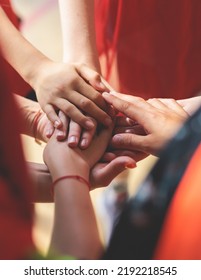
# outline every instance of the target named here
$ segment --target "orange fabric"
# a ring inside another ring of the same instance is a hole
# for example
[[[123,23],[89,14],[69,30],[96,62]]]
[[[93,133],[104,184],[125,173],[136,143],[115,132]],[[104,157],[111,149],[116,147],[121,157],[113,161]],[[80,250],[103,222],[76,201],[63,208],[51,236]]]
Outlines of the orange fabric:
[[[165,220],[163,228],[156,249],[154,259],[201,259],[201,171],[201,144],[200,144],[191,160],[187,169],[182,179],[174,196]]]
[[[172,97],[177,99],[191,97],[198,93],[201,89],[201,81],[200,77],[201,69],[201,35],[200,31],[201,21],[201,0],[170,0],[166,1],[156,0],[96,0],[96,18],[97,40],[98,49],[100,54],[105,54],[110,62],[111,52],[115,52],[117,60],[120,84],[120,91],[124,93],[139,95],[145,98],[156,97]],[[118,34],[115,33],[117,24],[119,23]],[[121,4],[121,14],[119,14],[119,8]],[[108,67],[112,67],[109,62]],[[115,42],[118,37],[117,43]]]

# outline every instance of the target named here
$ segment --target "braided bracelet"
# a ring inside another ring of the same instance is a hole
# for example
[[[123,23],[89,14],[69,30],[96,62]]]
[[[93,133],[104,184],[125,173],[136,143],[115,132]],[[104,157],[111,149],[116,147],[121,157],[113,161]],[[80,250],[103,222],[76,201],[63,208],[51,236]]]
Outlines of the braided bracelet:
[[[90,185],[88,181],[82,177],[78,175],[65,175],[67,176],[63,176],[56,179],[53,183],[51,187],[51,193],[53,197],[54,195],[54,189],[56,184],[60,181],[66,179],[74,179],[79,181],[85,184],[89,189],[89,190],[91,189]]]

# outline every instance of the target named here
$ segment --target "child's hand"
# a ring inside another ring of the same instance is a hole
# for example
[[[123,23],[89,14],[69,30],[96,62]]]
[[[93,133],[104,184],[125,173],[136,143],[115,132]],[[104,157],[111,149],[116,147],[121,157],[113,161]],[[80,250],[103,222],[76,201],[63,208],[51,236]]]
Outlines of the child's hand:
[[[86,129],[92,129],[94,126],[90,118],[92,117],[102,124],[107,125],[111,124],[111,119],[107,113],[107,105],[99,91],[108,90],[101,81],[100,75],[96,72],[84,65],[72,64],[56,63],[49,60],[41,61],[41,67],[37,71],[30,82],[36,92],[38,100],[43,111],[47,114],[48,118],[57,128],[62,126],[62,123],[56,112],[56,111],[60,110],[67,116]]]

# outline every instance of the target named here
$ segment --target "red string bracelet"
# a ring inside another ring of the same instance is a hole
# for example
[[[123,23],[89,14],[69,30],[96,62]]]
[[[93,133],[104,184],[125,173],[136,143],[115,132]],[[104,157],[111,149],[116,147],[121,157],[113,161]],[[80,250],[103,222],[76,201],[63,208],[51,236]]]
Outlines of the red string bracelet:
[[[42,144],[40,140],[38,140],[36,136],[37,134],[37,127],[40,116],[43,114],[43,113],[40,108],[36,114],[33,120],[33,135],[36,143],[40,144],[40,145]]]
[[[63,176],[56,179],[53,183],[51,189],[51,193],[53,197],[54,195],[54,189],[56,184],[60,181],[66,179],[74,179],[79,181],[85,184],[89,188],[89,192],[91,188],[89,182],[85,179],[82,177],[78,175],[65,175],[67,176]]]

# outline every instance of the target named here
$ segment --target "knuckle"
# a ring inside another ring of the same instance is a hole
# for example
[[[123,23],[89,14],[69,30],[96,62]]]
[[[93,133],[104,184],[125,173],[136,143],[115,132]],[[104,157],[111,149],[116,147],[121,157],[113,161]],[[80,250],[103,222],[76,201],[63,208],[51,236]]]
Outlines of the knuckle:
[[[80,108],[84,110],[85,110],[90,107],[91,107],[91,101],[88,99],[81,99],[80,102]]]
[[[131,134],[127,134],[124,140],[124,144],[126,144],[128,146],[132,146],[133,140],[133,138]]]
[[[122,102],[121,107],[122,111],[126,111],[130,109],[130,103],[128,102]]]
[[[91,80],[100,81],[101,79],[100,80],[100,76],[97,72],[93,72],[91,76]]]
[[[69,104],[65,106],[65,110],[64,111],[65,115],[70,116],[71,118],[71,116],[76,110],[76,108],[73,104],[69,103]]]
[[[75,64],[77,69],[77,70],[82,71],[85,69],[86,66],[87,65],[81,62],[79,62]]]
[[[85,63],[81,62],[82,63],[78,63],[78,64],[80,68],[83,68],[87,65]]]
[[[147,101],[148,103],[152,103],[156,101],[156,98],[149,98]]]
[[[89,120],[93,122],[94,126],[93,130],[96,130],[98,123],[94,118],[90,117],[88,117]]]
[[[100,106],[104,106],[102,105],[106,103],[105,102],[101,94],[97,92],[91,97],[93,98],[91,98],[93,102],[100,105]]]

